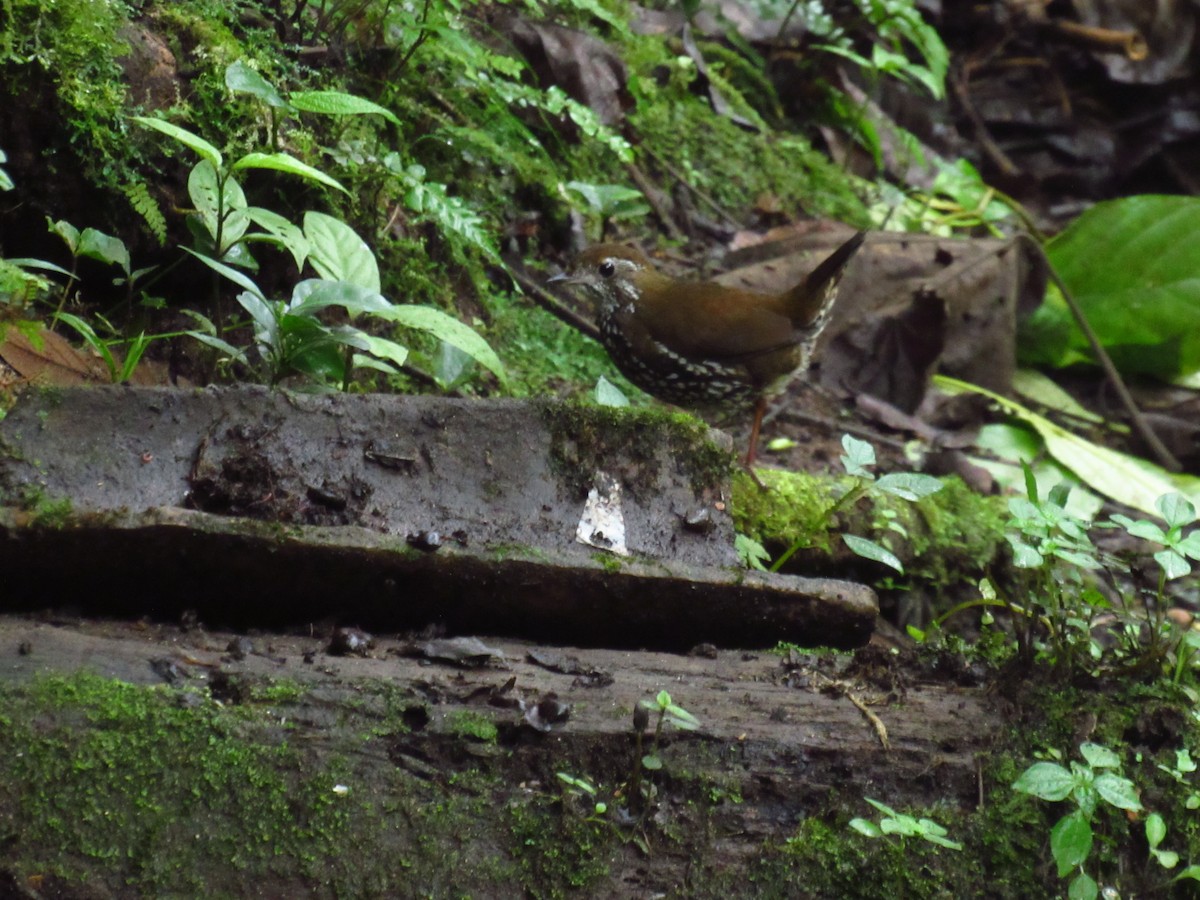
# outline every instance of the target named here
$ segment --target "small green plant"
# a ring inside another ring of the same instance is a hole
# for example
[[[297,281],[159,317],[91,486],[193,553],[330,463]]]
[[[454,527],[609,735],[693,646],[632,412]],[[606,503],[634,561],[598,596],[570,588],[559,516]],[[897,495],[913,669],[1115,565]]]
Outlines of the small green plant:
[[[607,803],[597,799],[597,788],[584,778],[576,777],[564,772],[559,772],[555,775],[566,787],[570,794],[592,804],[592,811],[588,818],[589,821],[603,822],[608,809]]]
[[[1192,758],[1189,750],[1185,747],[1176,751],[1176,760],[1175,765],[1171,767],[1160,764],[1156,767],[1170,776],[1188,791],[1188,795],[1185,801],[1185,808],[1192,810],[1200,809],[1200,793],[1188,778],[1197,771],[1197,764]]]
[[[1085,868],[1093,846],[1097,808],[1102,802],[1122,811],[1137,813],[1143,810],[1136,786],[1121,774],[1121,759],[1114,751],[1097,744],[1084,742],[1079,748],[1085,762],[1071,762],[1069,769],[1057,762],[1039,761],[1024,771],[1012,785],[1013,789],[1052,802],[1069,801],[1075,806],[1051,828],[1050,846],[1060,879],[1075,872],[1068,890],[1069,896],[1081,900],[1094,900],[1099,894],[1098,884]],[[1156,837],[1151,846],[1157,848],[1165,835],[1165,827],[1159,817],[1152,831],[1147,820],[1147,837]],[[1161,863],[1170,857],[1157,857]]]
[[[823,511],[820,523],[814,523],[813,531],[826,529],[839,511],[852,505],[872,492],[882,493],[913,502],[937,492],[942,488],[942,482],[935,477],[917,473],[891,473],[876,477],[870,470],[876,463],[875,451],[871,445],[847,434],[842,437],[843,455],[839,458],[851,482],[832,504]],[[847,534],[842,536],[847,547],[857,555],[884,564],[903,574],[903,564],[893,553],[881,544],[860,536]],[[770,571],[777,572],[797,552],[809,544],[808,534],[803,534],[770,566]],[[894,519],[887,524],[888,529],[904,534],[904,528]]]
[[[946,828],[927,818],[918,818],[905,814],[898,813],[889,806],[870,798],[864,798],[866,802],[883,814],[878,824],[869,820],[857,817],[848,822],[851,828],[868,837],[878,838],[894,834],[902,840],[909,837],[917,837],[939,846],[954,850],[963,850],[963,845],[948,838]]]
[[[1159,570],[1156,589],[1130,597],[1121,585],[1129,564],[1096,548],[1088,533],[1089,523],[1068,511],[1070,484],[1062,482],[1041,499],[1031,468],[1024,465],[1027,497],[1011,499],[1008,540],[1013,550],[1013,565],[1030,573],[1034,580],[1023,605],[996,596],[995,585],[988,581],[991,596],[955,607],[948,615],[976,605],[1006,606],[1011,614],[1019,657],[1027,664],[1041,658],[1063,672],[1097,673],[1102,665],[1122,666],[1134,670],[1163,670],[1178,684],[1193,672],[1200,645],[1200,634],[1178,629],[1166,618],[1166,582],[1191,573],[1190,560],[1200,559],[1200,530],[1184,531],[1198,520],[1193,505],[1179,494],[1166,494],[1155,502],[1168,527],[1118,514],[1097,527],[1122,529],[1130,535],[1164,545],[1152,555]],[[1109,618],[1107,632],[1116,638],[1107,649],[1093,632],[1093,624],[1100,613]],[[1107,575],[1111,590],[1108,595],[1100,590],[1100,579]],[[1120,602],[1115,604],[1109,598],[1114,594]]]
[[[98,354],[107,368],[112,383],[124,383],[130,379],[152,339],[143,332],[127,342],[120,340],[106,341],[97,334],[92,325],[80,317],[69,313],[62,312],[55,314],[55,319],[62,322],[75,330],[88,346]],[[114,356],[111,348],[119,344],[128,344],[124,356],[119,362]]]
[[[294,287],[290,301],[269,300],[246,274],[211,257],[189,250],[203,263],[244,289],[235,298],[251,318],[260,367],[243,350],[225,341],[211,322],[193,312],[201,327],[191,335],[252,370],[260,368],[264,379],[273,385],[292,374],[302,373],[320,382],[333,381],[347,390],[354,367],[366,367],[389,373],[397,371],[407,358],[407,348],[389,339],[377,337],[351,324],[327,325],[318,316],[329,307],[340,307],[353,319],[362,315],[429,333],[475,359],[504,381],[506,373],[497,355],[475,331],[442,311],[427,307],[393,305],[379,293],[379,272],[373,253],[351,228],[332,216],[311,212],[305,214],[303,231],[280,217],[274,224],[280,241],[303,263],[307,261],[322,277],[301,281]]]

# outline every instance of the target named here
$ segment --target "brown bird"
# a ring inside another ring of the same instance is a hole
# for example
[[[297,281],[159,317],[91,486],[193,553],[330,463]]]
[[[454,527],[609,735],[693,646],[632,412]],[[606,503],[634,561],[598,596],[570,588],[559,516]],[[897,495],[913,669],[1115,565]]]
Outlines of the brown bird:
[[[657,398],[682,406],[703,409],[738,409],[753,404],[755,412],[745,464],[752,465],[768,397],[782,389],[794,371],[807,365],[814,345],[826,323],[842,273],[865,239],[865,232],[858,232],[830,255],[798,285],[780,294],[760,294],[709,282],[679,281],[657,271],[643,252],[625,245],[607,243],[594,246],[581,253],[566,272],[549,280],[582,287],[595,301],[601,341],[619,370],[634,384]]]

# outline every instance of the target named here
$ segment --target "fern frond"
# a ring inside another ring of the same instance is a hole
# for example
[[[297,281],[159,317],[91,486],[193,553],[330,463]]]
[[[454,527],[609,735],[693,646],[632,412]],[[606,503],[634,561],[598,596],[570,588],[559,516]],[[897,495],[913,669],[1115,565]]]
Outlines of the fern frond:
[[[145,182],[132,182],[122,185],[121,189],[132,207],[142,218],[160,246],[164,245],[167,237],[167,223],[157,203],[150,194]]]

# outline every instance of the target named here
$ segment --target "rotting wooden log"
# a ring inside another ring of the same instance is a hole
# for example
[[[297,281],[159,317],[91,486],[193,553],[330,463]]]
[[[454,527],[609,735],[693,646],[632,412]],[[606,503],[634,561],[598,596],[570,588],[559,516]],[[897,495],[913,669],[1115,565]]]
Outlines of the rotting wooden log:
[[[210,621],[239,626],[280,626],[327,619],[393,632],[437,624],[457,633],[498,633],[591,646],[686,648],[698,643],[759,647],[785,641],[850,648],[867,642],[878,607],[871,589],[848,582],[748,573],[735,565],[724,455],[699,427],[660,414],[624,416],[608,411],[540,404],[391,397],[300,396],[254,388],[188,391],[91,388],[27,394],[0,425],[0,559],[9,609],[69,603],[98,614],[173,616],[192,608]],[[626,557],[599,549],[604,537],[627,548]],[[578,540],[590,521],[589,547]],[[596,495],[609,503],[597,513]]]

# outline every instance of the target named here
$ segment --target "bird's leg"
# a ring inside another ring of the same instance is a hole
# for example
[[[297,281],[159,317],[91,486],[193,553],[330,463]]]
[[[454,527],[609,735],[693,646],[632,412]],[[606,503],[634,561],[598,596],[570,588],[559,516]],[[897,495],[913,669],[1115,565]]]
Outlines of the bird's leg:
[[[755,461],[762,422],[767,408],[767,401],[765,393],[759,395],[756,401],[753,422],[747,451],[744,462],[745,467],[749,470]]]

